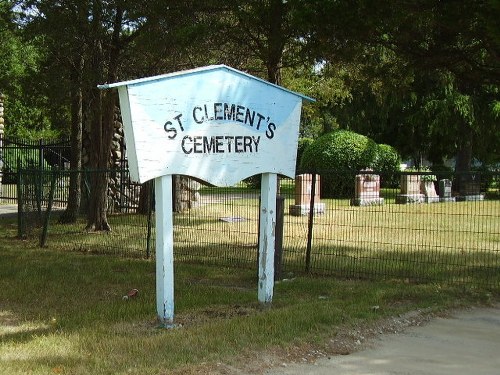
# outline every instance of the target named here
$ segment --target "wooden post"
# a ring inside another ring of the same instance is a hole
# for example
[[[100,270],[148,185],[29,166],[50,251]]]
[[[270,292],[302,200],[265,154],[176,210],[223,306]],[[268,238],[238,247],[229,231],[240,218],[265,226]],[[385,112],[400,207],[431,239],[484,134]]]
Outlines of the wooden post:
[[[276,203],[278,174],[293,177],[295,172],[297,143],[298,139],[302,102],[315,100],[290,91],[224,65],[215,65],[186,71],[122,82],[100,85],[101,89],[118,88],[127,149],[131,180],[143,183],[154,178],[156,185],[156,245],[157,309],[159,320],[166,326],[173,325],[174,305],[172,175],[184,175],[205,181],[216,186],[230,186],[250,176],[262,174],[259,232],[258,298],[261,303],[270,303],[273,297],[275,240],[277,220]],[[253,126],[255,115],[257,124]]]
[[[260,225],[259,251],[258,294],[258,301],[266,304],[272,302],[274,283],[274,260],[275,238],[276,214],[276,194],[277,174],[271,173],[263,173],[261,183]]]
[[[156,285],[157,307],[157,315],[159,320],[162,325],[167,327],[173,325],[174,313],[174,279],[173,246],[173,218],[172,195],[172,175],[166,175],[155,179],[156,215]]]

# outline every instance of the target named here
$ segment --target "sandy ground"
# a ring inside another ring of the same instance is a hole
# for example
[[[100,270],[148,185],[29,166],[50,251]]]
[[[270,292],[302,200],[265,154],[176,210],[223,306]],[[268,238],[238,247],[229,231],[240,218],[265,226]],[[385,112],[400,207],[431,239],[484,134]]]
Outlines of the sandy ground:
[[[367,349],[348,355],[323,358],[312,364],[283,364],[278,368],[269,369],[263,373],[267,375],[324,375],[328,374],[349,375],[418,375],[422,374],[479,375],[491,375],[500,374],[500,304],[490,308],[476,308],[464,312],[452,313],[450,317],[433,319],[429,323],[394,334],[383,334],[374,339]]]

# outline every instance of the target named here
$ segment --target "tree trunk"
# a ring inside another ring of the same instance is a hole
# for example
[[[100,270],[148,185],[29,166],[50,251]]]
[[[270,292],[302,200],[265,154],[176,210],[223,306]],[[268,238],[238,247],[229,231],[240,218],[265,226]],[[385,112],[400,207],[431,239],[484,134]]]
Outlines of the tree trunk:
[[[116,81],[119,59],[119,55],[121,50],[120,37],[123,19],[123,9],[117,7],[114,18],[112,35],[106,46],[106,54],[103,50],[104,31],[102,29],[102,5],[100,1],[95,1],[93,10],[94,54],[92,65],[93,78],[92,82],[93,114],[91,134],[92,143],[91,158],[91,166],[97,169],[93,175],[90,207],[87,219],[87,230],[106,231],[111,231],[107,218],[108,182],[109,175],[106,171],[110,168],[111,148],[114,130],[114,116],[117,99],[114,91],[108,90],[103,93],[96,87],[98,83]]]
[[[468,183],[470,177],[468,173],[471,171],[472,161],[472,142],[473,132],[470,126],[464,122],[460,125],[461,132],[460,141],[457,152],[455,170],[458,178],[455,179],[453,186],[455,191],[462,192],[464,185]]]
[[[150,210],[154,207],[154,179],[146,182],[141,186],[138,206],[137,213],[147,215],[145,214],[149,214]]]
[[[71,149],[68,204],[65,211],[59,220],[62,223],[72,223],[76,222],[81,203],[81,185],[82,177],[81,173],[82,163],[82,142],[83,120],[83,97],[82,90],[81,73],[83,66],[83,59],[81,56],[77,67],[73,73],[73,84],[71,110],[71,134],[70,139]]]
[[[282,0],[271,0],[269,14],[269,33],[267,36],[267,51],[268,49],[266,64],[267,69],[268,81],[275,84],[281,84],[281,67],[284,45],[283,25],[285,12],[285,5]]]

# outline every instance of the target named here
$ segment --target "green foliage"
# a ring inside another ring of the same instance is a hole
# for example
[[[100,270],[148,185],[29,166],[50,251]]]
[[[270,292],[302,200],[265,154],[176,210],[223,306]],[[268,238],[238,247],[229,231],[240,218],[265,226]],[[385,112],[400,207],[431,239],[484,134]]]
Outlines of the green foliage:
[[[436,176],[438,180],[445,179],[452,179],[454,174],[453,168],[447,166],[443,164],[433,164],[430,168],[430,169]]]
[[[307,68],[284,69],[282,80],[284,86],[294,91],[299,92],[314,98],[316,102],[307,104],[303,108],[301,121],[300,134],[303,137],[314,138],[339,128],[336,113],[331,109],[341,107],[352,99],[352,95],[346,79],[347,75],[347,69],[329,64],[318,67],[314,67],[310,66]]]
[[[397,186],[398,182],[398,178],[397,173],[400,169],[401,157],[398,151],[393,147],[389,145],[385,144],[379,144],[377,147],[377,153],[376,158],[373,165],[373,169],[378,173],[382,174],[382,178],[381,182],[383,187],[393,187]]]
[[[369,138],[360,134],[345,130],[339,130],[325,135],[319,138],[306,149],[303,154],[301,160],[301,169],[305,171],[311,171],[321,173],[323,171],[337,171],[343,175],[333,175],[331,174],[325,175],[321,182],[322,195],[325,197],[336,197],[353,195],[354,186],[352,173],[368,168],[372,167],[376,158],[377,152],[377,144]]]
[[[314,139],[306,137],[304,138],[299,138],[298,143],[297,154],[296,167],[296,171],[300,169],[300,161],[304,152],[307,147],[313,143],[314,143]]]
[[[393,147],[389,145],[385,144],[379,144],[377,147],[377,153],[375,161],[373,167],[377,172],[384,173],[398,172],[400,169],[401,157],[398,151]]]

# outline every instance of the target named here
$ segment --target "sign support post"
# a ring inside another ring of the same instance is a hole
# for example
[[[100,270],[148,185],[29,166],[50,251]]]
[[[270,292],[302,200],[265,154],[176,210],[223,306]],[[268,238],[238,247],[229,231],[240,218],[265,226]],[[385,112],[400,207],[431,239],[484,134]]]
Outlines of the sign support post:
[[[156,273],[157,313],[160,324],[166,327],[172,327],[174,318],[174,273],[172,175],[186,175],[209,183],[216,186],[230,186],[250,176],[262,174],[259,232],[258,287],[258,301],[267,305],[272,302],[274,283],[274,258],[277,214],[276,209],[277,185],[278,174],[294,178],[302,102],[315,100],[288,90],[224,65],[216,65],[180,72],[97,86],[102,89],[118,88],[131,180],[142,183],[155,178],[156,216]]]
[[[173,325],[174,313],[174,277],[173,230],[172,181],[172,175],[167,175],[155,178],[156,222],[156,284],[157,306],[157,315],[161,324],[167,327]]]
[[[272,302],[274,282],[274,262],[275,240],[276,212],[277,178],[277,174],[273,173],[263,173],[261,181],[261,194],[260,217],[259,259],[258,286],[258,298],[259,302],[267,304]]]

